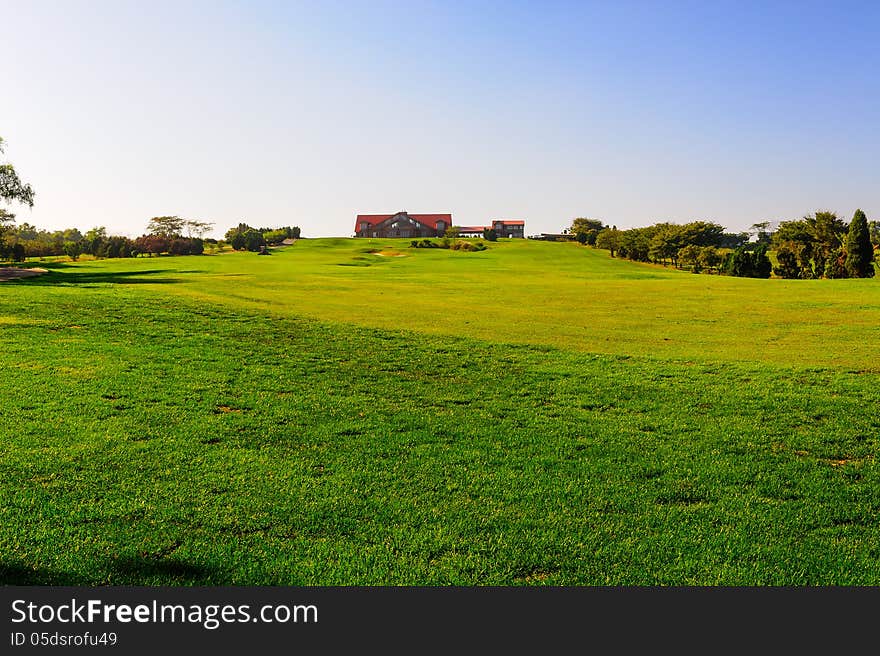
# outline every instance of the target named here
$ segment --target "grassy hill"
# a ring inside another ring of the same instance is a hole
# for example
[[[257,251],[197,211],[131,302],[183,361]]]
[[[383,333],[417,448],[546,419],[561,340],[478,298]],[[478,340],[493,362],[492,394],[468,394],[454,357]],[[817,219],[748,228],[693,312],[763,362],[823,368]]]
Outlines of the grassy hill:
[[[811,281],[756,280],[692,274],[611,259],[607,253],[570,244],[505,240],[479,253],[407,248],[408,240],[304,239],[267,257],[245,254],[47,264],[47,276],[0,284],[0,334],[6,366],[1,381],[0,581],[13,583],[130,584],[880,584],[880,488],[878,484],[880,285],[875,280]]]

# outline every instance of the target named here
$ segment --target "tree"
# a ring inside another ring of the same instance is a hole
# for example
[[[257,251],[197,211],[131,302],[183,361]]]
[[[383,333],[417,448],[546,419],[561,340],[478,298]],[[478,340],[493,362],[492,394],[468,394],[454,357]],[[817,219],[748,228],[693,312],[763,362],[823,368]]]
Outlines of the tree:
[[[134,249],[139,253],[147,253],[151,256],[154,254],[158,255],[169,250],[170,246],[170,240],[163,236],[151,234],[139,237],[135,240]]]
[[[657,226],[651,226],[647,227],[629,229],[621,232],[618,251],[620,256],[635,261],[640,261],[647,262],[649,259],[650,240],[658,230]]]
[[[846,252],[844,264],[844,269],[849,277],[858,278],[872,277],[875,275],[873,246],[871,242],[866,214],[861,209],[857,209],[850,224],[846,240]]]
[[[230,246],[235,250],[245,250],[245,232],[235,232],[229,241]]]
[[[778,252],[783,247],[797,255],[801,271],[800,278],[820,278],[835,270],[836,264],[830,261],[839,255],[838,251],[842,245],[847,231],[847,225],[836,217],[835,213],[828,211],[819,211],[798,221],[782,221],[772,236],[772,242]]]
[[[824,277],[828,279],[838,279],[850,277],[845,265],[846,259],[846,252],[843,247],[839,247],[830,253],[825,262]]]
[[[797,279],[801,277],[802,273],[802,269],[799,263],[798,255],[789,245],[781,245],[776,252],[776,258],[779,265],[772,270],[776,275],[782,278],[789,279]]]
[[[200,238],[214,226],[214,222],[204,222],[193,220],[184,220],[184,225],[187,231],[187,237],[191,239],[194,237]]]
[[[181,237],[170,240],[168,247],[168,252],[172,255],[198,255],[202,254],[204,250],[203,241],[198,238],[184,238]]]
[[[230,229],[225,233],[224,238],[227,242],[232,242],[233,238],[238,234],[242,234],[250,230],[255,229],[243,222],[241,222],[235,227]]]
[[[722,262],[722,257],[718,250],[713,246],[705,246],[700,249],[700,252],[698,258],[698,262],[701,267],[711,270],[715,270]]]
[[[276,229],[274,230],[268,230],[262,231],[263,236],[267,244],[274,245],[280,244],[282,242],[288,237],[286,229]]]
[[[107,236],[105,227],[101,226],[90,229],[83,238],[83,251],[98,257],[106,257],[106,248]]]
[[[65,254],[69,256],[72,261],[76,261],[82,252],[82,248],[80,243],[78,242],[69,241],[64,244],[64,250]]]
[[[253,252],[260,252],[266,244],[265,240],[261,232],[251,229],[242,234],[241,235],[243,250],[247,250]]]
[[[681,246],[692,244],[698,246],[713,246],[720,247],[725,237],[724,227],[715,223],[703,221],[695,221],[679,226],[675,226],[675,231]]]
[[[734,250],[747,244],[749,239],[749,232],[743,232],[739,233],[723,233],[719,243],[713,245],[719,248],[732,249]]]
[[[868,225],[870,236],[871,242],[875,247],[880,245],[880,221],[869,221]]]
[[[678,251],[678,262],[681,267],[690,267],[692,272],[699,273],[702,268],[702,264],[700,256],[702,248],[693,244],[689,244]]]
[[[848,227],[843,221],[838,218],[834,212],[826,211],[821,211],[805,218],[808,228],[814,240],[815,244],[812,254],[814,277],[818,278],[824,275],[827,261],[832,255],[843,243]]]
[[[158,216],[150,219],[147,228],[147,234],[162,237],[168,239],[176,238],[182,236],[182,231],[187,222],[183,219],[177,216]]]
[[[769,278],[772,270],[772,265],[766,253],[767,249],[765,245],[759,245],[753,252],[749,252],[744,246],[728,254],[724,264],[724,272],[731,276],[759,278]]]
[[[770,229],[771,223],[770,221],[762,221],[762,222],[753,223],[747,235],[755,237],[755,243],[769,246],[771,242],[772,232]]]
[[[772,264],[767,254],[767,246],[761,243],[754,251],[752,255],[752,277],[759,278],[770,278],[772,271]]]
[[[598,248],[609,250],[612,258],[613,258],[620,245],[620,231],[615,227],[613,228],[607,228],[599,232],[596,238],[595,246]]]
[[[741,247],[732,252],[728,253],[724,263],[724,272],[731,276],[740,277],[751,277],[752,269],[752,259],[750,253]]]
[[[497,231],[493,228],[483,228],[483,238],[487,241],[493,242],[497,241]]]
[[[607,227],[601,220],[582,217],[578,217],[573,220],[568,233],[575,235],[576,240],[583,244],[595,245],[598,233]]]
[[[777,275],[791,279],[799,278],[808,279],[814,277],[813,260],[813,252],[816,247],[816,243],[806,220],[781,222],[772,236],[772,243],[776,251],[780,266]],[[782,252],[784,261],[779,259]],[[793,270],[797,266],[797,273]]]
[[[9,202],[16,202],[33,207],[34,199],[34,191],[30,185],[22,182],[14,168],[11,164],[0,164],[0,199]],[[5,143],[2,137],[0,137],[0,154],[5,152]],[[12,214],[10,218],[15,218]],[[10,217],[8,213],[5,216]]]
[[[450,226],[445,230],[444,237],[453,239],[459,237],[459,227],[455,226]]]
[[[666,264],[667,259],[672,261],[673,266],[677,266],[677,256],[682,245],[676,230],[671,229],[665,228],[653,235],[649,242],[649,256],[652,261]]]

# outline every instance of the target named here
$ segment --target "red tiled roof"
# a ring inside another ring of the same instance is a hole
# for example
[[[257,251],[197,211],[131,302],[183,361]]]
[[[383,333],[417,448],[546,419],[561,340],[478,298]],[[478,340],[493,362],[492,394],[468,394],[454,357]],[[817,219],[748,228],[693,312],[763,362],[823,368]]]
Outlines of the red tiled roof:
[[[503,225],[524,225],[525,221],[521,220],[508,220],[494,219],[492,223],[500,223]]]
[[[436,229],[437,222],[442,221],[448,226],[452,225],[452,214],[408,214],[409,217],[421,223]],[[356,215],[355,233],[359,231],[361,223],[368,222],[370,226],[374,226],[401,212],[395,212],[397,213],[378,215]]]

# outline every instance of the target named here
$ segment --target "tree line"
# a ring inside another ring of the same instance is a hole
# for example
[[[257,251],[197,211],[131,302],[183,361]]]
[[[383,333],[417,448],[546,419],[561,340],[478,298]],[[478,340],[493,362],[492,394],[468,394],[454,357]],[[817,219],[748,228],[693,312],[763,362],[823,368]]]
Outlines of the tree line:
[[[278,244],[288,237],[297,238],[301,234],[298,227],[252,229],[243,224],[227,232],[228,241],[202,237],[214,223],[185,219],[175,215],[151,217],[148,222],[145,233],[134,239],[121,235],[108,234],[105,226],[94,227],[84,234],[77,228],[51,231],[40,229],[28,223],[14,224],[14,215],[1,209],[3,220],[0,224],[0,259],[21,262],[28,258],[58,256],[68,256],[74,261],[84,254],[100,259],[163,255],[201,255],[207,246],[218,252],[230,247],[236,250],[249,250],[258,251],[264,246]],[[243,225],[247,229],[238,231]]]
[[[267,246],[278,245],[287,239],[299,239],[302,231],[296,226],[287,226],[279,228],[254,228],[243,222],[227,231],[224,236],[225,240],[234,250],[257,252],[263,251]]]
[[[778,264],[774,271],[780,277],[792,279],[841,278],[856,278],[873,277],[875,273],[874,261],[876,248],[880,245],[880,226],[877,221],[868,222],[865,213],[859,208],[848,225],[834,213],[826,211],[817,212],[800,220],[782,222],[771,236]]]
[[[83,234],[76,228],[52,231],[42,230],[28,223],[13,226],[9,220],[0,230],[0,258],[19,262],[32,257],[67,256],[76,261],[80,255],[87,254],[97,258],[124,258],[165,253],[176,255],[202,254],[205,241],[201,237],[213,224],[187,220],[174,216],[163,216],[150,218],[146,233],[134,239],[121,235],[110,235],[104,226],[95,227]]]
[[[580,243],[609,251],[611,255],[637,261],[668,265],[698,273],[717,273],[742,277],[769,278],[771,274],[791,279],[830,278],[862,278],[875,276],[875,252],[880,245],[880,224],[876,221],[869,222],[863,210],[857,210],[849,224],[839,219],[833,211],[818,211],[799,220],[781,222],[776,230],[771,230],[769,222],[755,223],[750,232],[728,233],[723,226],[713,222],[697,221],[681,224],[663,222],[644,227],[622,230],[604,225],[601,220],[580,217],[573,220],[568,234]],[[778,265],[773,267],[768,253],[773,249]]]

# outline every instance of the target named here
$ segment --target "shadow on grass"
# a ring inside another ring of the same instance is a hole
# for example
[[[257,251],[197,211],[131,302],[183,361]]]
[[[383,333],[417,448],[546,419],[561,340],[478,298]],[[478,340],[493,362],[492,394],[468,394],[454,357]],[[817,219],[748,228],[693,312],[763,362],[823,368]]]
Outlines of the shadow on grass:
[[[187,562],[178,558],[169,557],[138,556],[134,557],[128,556],[115,559],[107,563],[112,572],[113,584],[144,585],[156,584],[167,585],[181,585],[208,584],[212,579],[216,581],[213,570],[204,566]]]
[[[20,563],[0,562],[0,586],[17,585],[40,586],[149,585],[203,585],[216,584],[218,577],[216,572],[210,568],[187,562],[177,558],[137,557],[126,556],[94,564],[87,575],[77,572],[61,571],[43,568],[32,568]]]
[[[34,569],[19,563],[12,563],[0,561],[0,585],[48,585],[81,586],[89,583],[85,578],[77,574],[70,572],[57,571],[48,569]]]
[[[42,267],[50,270],[44,275],[16,280],[14,282],[21,284],[44,286],[50,286],[62,284],[71,285],[81,285],[101,283],[106,284],[170,284],[182,282],[180,279],[167,277],[152,277],[156,274],[164,273],[170,270],[158,269],[116,272],[110,271],[92,271],[71,267],[64,269],[61,265]],[[194,272],[178,272],[174,273],[196,273]]]

